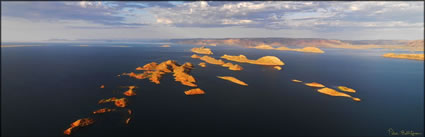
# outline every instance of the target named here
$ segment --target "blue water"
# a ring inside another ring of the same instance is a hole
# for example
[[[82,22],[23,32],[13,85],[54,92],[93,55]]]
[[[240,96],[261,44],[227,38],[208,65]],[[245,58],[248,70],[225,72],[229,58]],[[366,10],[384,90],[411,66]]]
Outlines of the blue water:
[[[208,64],[206,68],[198,67],[199,59],[192,59],[190,50],[193,46],[171,44],[172,48],[160,48],[158,44],[88,44],[90,47],[81,47],[66,43],[64,44],[46,44],[49,46],[29,47],[1,48],[1,120],[2,136],[59,136],[74,121],[80,118],[91,117],[97,121],[94,125],[74,131],[74,136],[98,135],[120,135],[124,136],[157,135],[310,135],[333,136],[387,136],[389,127],[395,130],[410,130],[424,134],[424,61],[383,58],[379,55],[391,51],[374,50],[324,49],[325,54],[314,54],[285,51],[262,50],[223,46],[210,47],[214,53],[212,57],[219,58],[222,54],[236,55],[243,54],[252,60],[267,55],[278,56],[285,64],[280,72],[270,67],[239,63],[244,69],[243,71],[231,71],[219,66]],[[190,62],[197,66],[190,72],[197,80],[197,85],[207,93],[200,96],[185,96],[184,91],[192,88],[176,83],[171,74],[164,75],[159,86],[146,80],[139,80],[117,75],[126,72],[132,72],[137,67],[153,61],[161,62],[172,58],[179,63]],[[100,115],[91,115],[92,111],[105,107],[114,107],[110,104],[97,104],[98,100],[111,97],[123,97],[123,93],[129,85],[137,85],[137,96],[129,97],[129,107],[134,113],[129,125],[123,124],[127,116],[124,110]],[[319,93],[313,88],[291,82],[292,78],[308,82],[318,82],[332,88],[343,85],[356,89],[357,93],[350,94],[363,100],[359,103],[348,98],[327,96]],[[215,77],[224,75],[233,76],[249,84],[247,88]],[[126,45],[131,47],[110,47],[117,45]],[[98,88],[102,84],[106,85],[104,89]]]

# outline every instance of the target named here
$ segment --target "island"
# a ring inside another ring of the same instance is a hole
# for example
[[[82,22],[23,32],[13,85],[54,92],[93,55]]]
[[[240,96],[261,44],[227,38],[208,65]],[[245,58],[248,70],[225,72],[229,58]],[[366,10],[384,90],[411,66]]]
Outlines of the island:
[[[214,53],[210,50],[212,49],[206,48],[203,46],[202,47],[196,48],[192,48],[191,51],[199,54],[208,54],[209,55]]]
[[[69,128],[64,131],[65,136],[66,135],[70,135],[74,129],[74,128],[81,127],[85,127],[94,123],[94,120],[91,118],[81,118],[83,119],[79,119],[72,123]]]
[[[216,59],[206,55],[200,58],[200,59],[208,63],[222,66],[223,67],[228,67],[229,70],[238,71],[244,70],[243,69],[243,67],[239,66],[241,65],[235,64],[229,63],[231,62],[225,63],[224,61],[220,59]]]
[[[181,82],[182,85],[184,85],[192,87],[197,87],[197,85],[193,83],[197,82],[196,81],[194,77],[188,74],[193,67],[193,65],[191,63],[187,62],[186,63],[173,69],[173,75],[175,79],[175,81],[180,82]]]
[[[264,44],[261,44],[254,47],[250,47],[252,48],[259,49],[272,50],[274,49],[272,46]]]
[[[132,90],[137,87],[133,86],[130,86],[128,87],[129,89],[125,92],[123,93],[124,95],[129,96],[134,96],[137,94]]]
[[[174,73],[173,76],[175,77],[175,81],[181,82],[181,84],[192,87],[196,87],[197,85],[193,83],[196,82],[194,77],[190,75],[189,74],[190,70],[194,67],[193,66],[190,62],[186,62],[185,64],[181,65],[177,64],[177,62],[173,60],[168,60],[157,64],[156,62],[152,62],[147,64],[142,67],[139,67],[135,69],[138,70],[146,70],[142,73],[137,74],[133,72],[128,73],[124,73],[121,75],[127,75],[134,78],[138,79],[142,79],[149,78],[150,81],[156,84],[160,84],[160,80],[164,74],[170,73]]]
[[[406,59],[413,60],[417,60],[424,61],[424,54],[401,54],[391,53],[387,53],[381,56],[384,56],[382,57],[391,58]]]
[[[301,49],[292,49],[285,46],[280,46],[282,47],[275,48],[269,45],[265,44],[260,44],[260,45],[253,47],[249,47],[251,48],[267,50],[274,50],[291,51],[303,52],[316,53],[324,53],[324,50],[323,52],[320,48],[314,47],[305,47]]]
[[[312,87],[322,88],[325,87],[325,86],[321,84],[316,82],[311,82],[313,83],[305,83],[305,85]]]
[[[275,66],[272,68],[279,70],[283,69],[279,66]]]
[[[162,47],[170,47],[170,45],[161,45],[163,46],[159,46]]]
[[[193,58],[200,58],[202,57],[196,54],[194,54],[190,57]]]
[[[239,71],[243,70],[243,66],[242,68],[241,66],[237,64],[233,64],[229,62],[226,63],[221,65],[224,67],[226,67],[230,70]]]
[[[303,52],[314,53],[324,53],[324,51],[319,48],[315,47],[305,47],[301,49],[293,49],[293,51]]]
[[[244,82],[236,78],[229,76],[217,76],[218,78],[230,81],[237,84],[245,86],[247,86],[249,85]]]
[[[337,88],[342,91],[354,93],[357,91],[351,88],[349,88],[345,86],[338,86]]]
[[[97,110],[92,113],[95,114],[103,114],[103,113],[115,111],[115,109],[106,108],[102,108],[102,109]]]
[[[241,55],[237,56],[233,56],[225,54],[224,55],[220,57],[231,61],[232,61],[244,63],[247,63],[259,65],[284,65],[284,62],[283,62],[278,58],[274,56],[265,56],[260,58],[256,60],[251,60],[246,57],[247,56]]]
[[[355,101],[362,101],[358,98],[356,98],[344,93],[336,91],[336,90],[329,88],[325,88],[327,87],[316,90],[320,93],[332,96],[337,96],[348,97]]]
[[[122,98],[118,99],[114,97],[107,99],[102,99],[97,103],[99,104],[111,102],[114,102],[115,106],[119,107],[123,107],[122,108],[127,106],[127,104],[128,100],[126,98]]]
[[[205,94],[205,90],[204,92],[203,90],[199,88],[194,88],[196,89],[191,89],[184,92],[186,95],[200,95]]]
[[[200,62],[202,63],[197,64],[202,67],[206,67],[206,63],[204,62]]]
[[[131,117],[130,117],[126,119],[125,123],[128,124],[129,124],[129,122],[131,119]]]
[[[299,83],[302,82],[302,81],[294,79],[290,81],[295,82]]]
[[[202,60],[208,63],[218,65],[222,65],[226,63],[222,60],[220,59],[218,59],[218,60],[209,56],[206,55],[200,58],[200,60]]]

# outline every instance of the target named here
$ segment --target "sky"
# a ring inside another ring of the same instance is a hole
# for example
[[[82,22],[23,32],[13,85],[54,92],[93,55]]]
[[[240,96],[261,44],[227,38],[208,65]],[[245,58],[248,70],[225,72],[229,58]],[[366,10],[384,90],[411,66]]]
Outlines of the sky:
[[[311,38],[319,38],[349,40],[378,40],[382,39],[397,40],[411,40],[424,39],[424,1],[399,2],[395,1],[351,1],[347,2],[337,1],[217,1],[164,1],[160,2],[148,1],[143,2],[133,1],[128,2],[100,1],[70,1],[28,2],[22,1],[16,2],[10,1],[6,2],[1,1],[1,36],[2,42],[31,42],[54,41],[66,41],[94,39],[101,40],[171,39],[182,38],[235,38],[268,37]]]

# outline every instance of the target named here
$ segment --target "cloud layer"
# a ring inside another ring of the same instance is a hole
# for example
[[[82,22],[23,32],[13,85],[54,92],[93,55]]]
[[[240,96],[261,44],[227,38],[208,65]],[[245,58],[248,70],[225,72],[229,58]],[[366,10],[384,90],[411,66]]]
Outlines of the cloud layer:
[[[318,1],[314,2],[278,1],[235,1],[231,2],[225,1],[195,1],[173,2],[124,2],[102,1],[34,2],[10,2],[1,2],[2,18],[2,35],[2,40],[13,39],[19,40],[21,36],[31,35],[30,38],[39,39],[57,39],[106,38],[123,38],[154,37],[158,38],[219,37],[311,37],[353,39],[414,39],[423,38],[424,24],[424,2],[398,2],[394,1],[388,2],[364,2]]]
[[[170,8],[163,8],[157,7],[148,9],[156,16],[156,23],[170,25],[174,25],[178,27],[212,27],[239,26],[260,28],[277,29],[296,28],[328,30],[339,28],[389,28],[410,27],[419,28],[423,27],[424,6],[423,2],[292,2],[286,1],[264,2],[212,2],[198,1],[183,4]]]

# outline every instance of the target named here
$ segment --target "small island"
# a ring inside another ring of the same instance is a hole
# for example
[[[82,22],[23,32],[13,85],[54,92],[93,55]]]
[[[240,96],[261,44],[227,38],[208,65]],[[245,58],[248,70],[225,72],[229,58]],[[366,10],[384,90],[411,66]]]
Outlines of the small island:
[[[91,112],[94,114],[103,114],[103,113],[115,111],[115,109],[105,108],[101,108],[103,109],[98,109],[98,110]]]
[[[160,84],[160,80],[164,74],[169,73],[174,73],[173,76],[175,77],[175,81],[181,82],[181,84],[192,87],[196,87],[197,85],[193,83],[196,82],[195,78],[192,76],[188,74],[193,67],[193,66],[190,62],[186,62],[186,63],[182,65],[178,65],[176,61],[172,60],[168,60],[158,64],[156,62],[152,62],[147,64],[142,67],[137,67],[136,70],[146,70],[142,73],[137,74],[133,72],[128,73],[124,73],[121,75],[127,75],[134,78],[138,79],[142,79],[149,78],[150,81],[157,84]]]
[[[312,87],[322,88],[325,87],[324,85],[316,82],[311,82],[313,83],[305,83],[305,85]]]
[[[401,54],[391,53],[387,53],[381,56],[384,56],[382,57],[391,58],[406,59],[413,60],[417,60],[424,61],[424,54]]]
[[[85,127],[94,123],[94,119],[90,118],[81,118],[83,119],[79,119],[72,123],[69,128],[64,131],[65,136],[66,135],[70,135],[74,129],[74,128]]]
[[[193,58],[200,58],[202,57],[196,54],[194,54],[190,57]]]
[[[206,63],[204,62],[200,62],[202,63],[197,64],[202,67],[206,67]]]
[[[212,49],[206,48],[203,46],[202,47],[196,48],[192,48],[191,51],[199,54],[206,54],[209,55],[214,53],[210,50]]]
[[[316,90],[320,93],[332,96],[337,96],[348,97],[355,101],[362,101],[358,98],[356,98],[344,93],[336,91],[336,90],[329,88],[325,88],[327,87]]]
[[[200,58],[200,59],[208,63],[222,66],[224,67],[228,67],[229,70],[238,71],[239,71],[243,70],[243,66],[242,68],[241,66],[237,64],[233,64],[229,62],[227,63],[226,64],[223,60],[219,59],[216,59],[206,55]]]
[[[232,61],[244,63],[247,63],[259,65],[284,65],[284,62],[283,62],[278,58],[274,56],[265,56],[260,58],[256,60],[251,60],[246,57],[247,56],[241,55],[237,56],[233,56],[225,54],[224,55],[220,57],[231,61]]]
[[[275,66],[272,68],[279,70],[283,69],[279,66]]]
[[[299,83],[302,82],[302,81],[294,79],[290,81],[295,82]]]
[[[353,93],[354,93],[356,92],[357,91],[351,88],[349,88],[345,86],[338,86],[337,88],[342,91]]]
[[[130,86],[128,87],[129,89],[125,92],[123,93],[124,95],[129,96],[134,96],[137,94],[132,90],[137,87],[133,86]]]
[[[203,90],[199,88],[194,88],[196,89],[191,89],[184,92],[186,95],[201,95],[205,94],[205,90],[204,92]]]
[[[218,78],[230,81],[237,84],[245,86],[247,86],[249,85],[244,82],[236,78],[229,76],[217,76]]]

